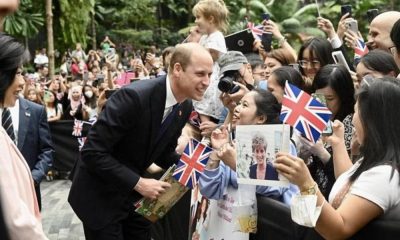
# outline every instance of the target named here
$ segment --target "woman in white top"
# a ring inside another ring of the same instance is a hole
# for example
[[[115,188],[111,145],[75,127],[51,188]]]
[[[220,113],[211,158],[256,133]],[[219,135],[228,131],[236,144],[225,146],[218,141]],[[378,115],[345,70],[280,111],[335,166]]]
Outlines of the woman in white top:
[[[400,115],[400,80],[387,77],[385,78],[364,82],[357,96],[353,121],[356,133],[356,139],[361,146],[361,155],[359,160],[353,165],[347,153],[344,140],[344,127],[342,123],[336,120],[333,126],[333,135],[327,139],[331,143],[333,150],[334,171],[337,179],[329,196],[329,205],[325,200],[311,176],[305,163],[300,159],[283,153],[279,153],[275,162],[275,167],[293,183],[299,186],[302,195],[317,195],[317,206],[321,207],[321,212],[315,226],[316,231],[320,233],[325,239],[346,239],[353,235],[375,218],[381,218],[389,220],[400,220],[399,212],[400,202],[399,166],[400,162],[400,127],[399,123]]]

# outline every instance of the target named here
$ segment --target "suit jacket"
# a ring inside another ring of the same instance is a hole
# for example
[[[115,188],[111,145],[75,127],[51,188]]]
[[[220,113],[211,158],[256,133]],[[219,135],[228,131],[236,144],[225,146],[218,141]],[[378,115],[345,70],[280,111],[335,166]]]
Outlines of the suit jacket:
[[[19,119],[18,142],[18,148],[21,152],[30,167],[33,179],[36,183],[40,183],[43,178],[52,165],[54,149],[51,138],[49,125],[48,124],[46,111],[44,107],[40,105],[24,99],[20,97],[19,102]]]
[[[276,170],[272,165],[271,163],[267,162],[266,167],[265,175],[264,180],[279,180],[277,171]],[[257,179],[257,164],[254,164],[250,166],[250,172],[249,177],[253,179]]]
[[[88,134],[86,143],[81,153],[81,159],[77,165],[69,196],[69,201],[76,214],[87,226],[95,230],[103,227],[129,210],[133,210],[133,203],[143,197],[133,190],[140,177],[153,162],[166,169],[180,158],[175,152],[175,148],[182,129],[187,121],[192,109],[191,99],[181,103],[171,123],[160,140],[156,142],[165,108],[166,92],[166,76],[159,78],[135,82],[119,90],[108,100],[104,109]]]

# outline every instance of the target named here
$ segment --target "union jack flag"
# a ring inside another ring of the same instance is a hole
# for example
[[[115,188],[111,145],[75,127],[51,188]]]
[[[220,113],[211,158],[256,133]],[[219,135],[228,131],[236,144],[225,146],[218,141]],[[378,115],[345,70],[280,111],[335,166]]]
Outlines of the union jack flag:
[[[332,113],[328,109],[328,108],[305,92],[294,86],[286,82],[285,87],[285,92],[284,97],[282,101],[282,108],[280,117],[281,121],[290,125],[298,130],[305,135],[306,138],[315,143],[318,139],[325,128],[329,120]]]
[[[366,45],[363,40],[364,39],[357,39],[356,43],[357,43],[354,49],[354,59],[359,59],[369,52],[369,51]]]
[[[172,176],[176,179],[182,184],[192,189],[197,183],[198,179],[200,175],[203,171],[211,153],[213,149],[191,138],[183,153],[182,154],[177,166]]]
[[[247,28],[248,28],[252,31],[253,35],[256,40],[260,40],[262,38],[262,34],[265,32],[263,30],[264,26],[260,24],[256,26],[252,22],[248,22],[247,24]]]
[[[83,122],[75,119],[73,129],[72,135],[78,137],[82,136],[83,124]]]

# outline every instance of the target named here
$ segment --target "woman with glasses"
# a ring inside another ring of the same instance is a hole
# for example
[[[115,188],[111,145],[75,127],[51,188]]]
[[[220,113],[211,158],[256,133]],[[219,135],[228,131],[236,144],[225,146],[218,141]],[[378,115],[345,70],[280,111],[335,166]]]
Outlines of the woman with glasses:
[[[329,41],[323,38],[315,37],[306,41],[301,47],[299,51],[298,58],[298,62],[300,67],[300,71],[304,78],[307,88],[307,92],[310,93],[312,92],[312,83],[315,76],[320,68],[328,64],[333,64],[334,62],[332,57],[332,53],[333,49]]]
[[[1,117],[0,136],[0,199],[3,211],[3,215],[10,239],[47,239],[43,232],[38,204],[35,191],[33,178],[31,174],[30,168],[15,144],[16,138],[9,108],[14,106],[19,96],[23,89],[24,83],[20,68],[24,61],[28,59],[26,50],[23,46],[13,38],[0,32],[0,113]]]
[[[358,89],[363,79],[379,78],[387,76],[395,77],[399,75],[400,71],[392,55],[382,50],[377,49],[370,52],[362,57],[359,64],[357,66],[356,70],[357,82],[354,83],[356,89]]]
[[[316,217],[315,230],[325,239],[348,239],[353,235],[375,219],[390,221],[399,221],[400,203],[400,179],[399,175],[400,167],[400,130],[398,121],[400,117],[400,83],[398,79],[387,77],[383,79],[372,81],[369,85],[363,84],[357,95],[357,101],[352,122],[357,133],[357,140],[361,146],[361,156],[353,165],[347,154],[344,137],[344,126],[339,121],[335,121],[333,127],[333,135],[327,139],[333,149],[336,181],[328,198],[321,193],[303,160],[284,153],[279,153],[275,162],[275,167],[293,183],[300,187],[301,195],[310,198],[316,198],[316,206],[320,208],[320,213],[312,217]],[[386,234],[382,232],[382,237]]]

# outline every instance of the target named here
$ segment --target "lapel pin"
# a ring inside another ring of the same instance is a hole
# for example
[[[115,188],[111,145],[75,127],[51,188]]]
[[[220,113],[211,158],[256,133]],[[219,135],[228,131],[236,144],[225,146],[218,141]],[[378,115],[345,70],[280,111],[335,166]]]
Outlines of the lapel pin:
[[[30,117],[31,113],[30,115],[30,112],[25,112],[25,115],[28,117]]]
[[[182,111],[180,109],[178,115],[179,113],[179,117],[181,117],[182,113]]]

